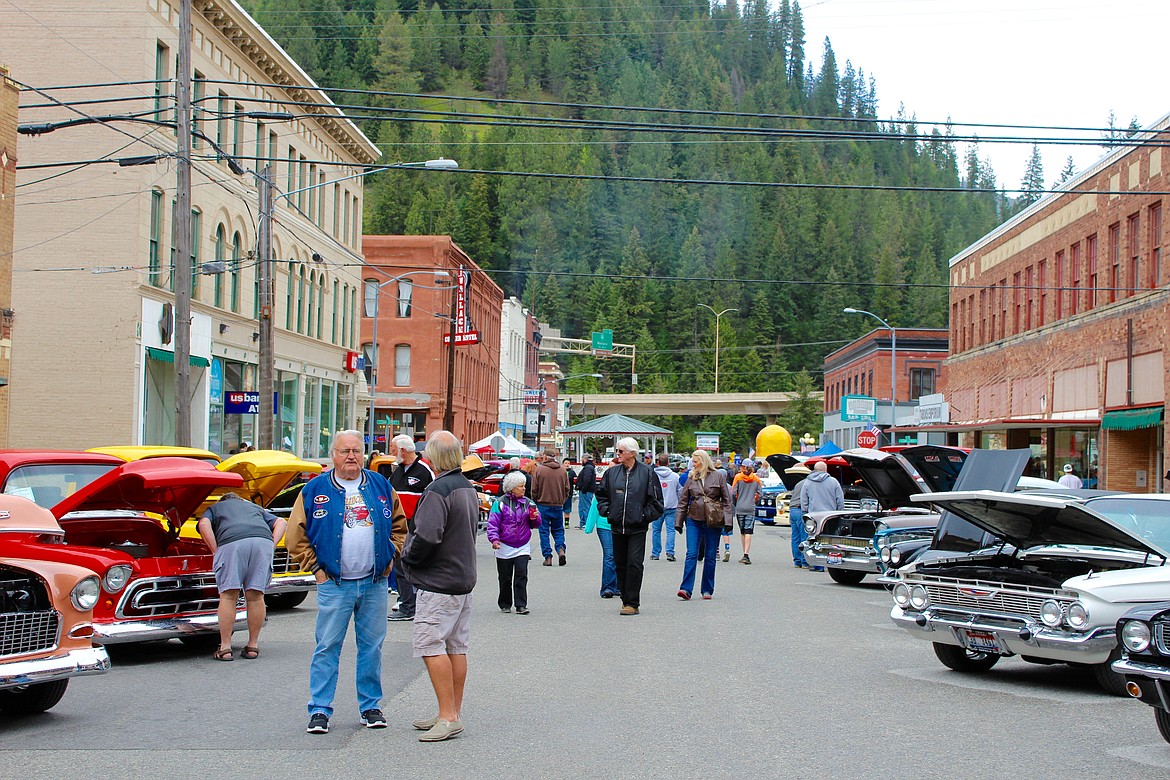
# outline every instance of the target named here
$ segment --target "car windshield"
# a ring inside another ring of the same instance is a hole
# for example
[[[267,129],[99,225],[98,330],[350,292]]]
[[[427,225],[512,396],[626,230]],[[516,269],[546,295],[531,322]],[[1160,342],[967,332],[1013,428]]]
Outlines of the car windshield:
[[[1086,505],[1094,511],[1110,519],[1123,528],[1152,543],[1162,550],[1170,550],[1170,501],[1155,499],[1144,499],[1127,496],[1125,497],[1103,497],[1087,501]]]
[[[51,508],[77,491],[113,469],[113,464],[46,464],[16,467],[8,476],[3,489],[4,493],[25,498],[46,509]]]

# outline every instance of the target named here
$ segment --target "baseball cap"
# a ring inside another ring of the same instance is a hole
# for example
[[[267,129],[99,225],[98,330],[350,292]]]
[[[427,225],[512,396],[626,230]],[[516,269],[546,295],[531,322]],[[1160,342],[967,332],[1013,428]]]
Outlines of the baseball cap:
[[[1064,473],[1072,473],[1074,469],[1072,464],[1065,464],[1063,468]]]
[[[754,468],[755,464],[751,459],[745,459],[740,463],[741,467]]]

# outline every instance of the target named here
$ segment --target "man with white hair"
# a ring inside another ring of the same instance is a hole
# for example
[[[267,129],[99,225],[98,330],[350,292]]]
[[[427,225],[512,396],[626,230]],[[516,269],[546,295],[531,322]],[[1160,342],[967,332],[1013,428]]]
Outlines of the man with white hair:
[[[640,592],[643,576],[647,530],[650,524],[664,514],[664,502],[659,480],[651,467],[638,461],[639,444],[635,438],[627,437],[619,440],[613,449],[619,463],[605,470],[597,496],[598,513],[608,519],[613,535],[614,559],[623,606],[619,614],[624,616],[638,615],[640,607]]]
[[[400,500],[407,518],[408,530],[412,528],[416,508],[422,493],[434,478],[434,472],[426,462],[417,456],[416,445],[412,437],[404,434],[393,437],[392,445],[396,449],[398,461],[391,473],[389,480]],[[399,594],[399,602],[388,616],[388,621],[409,621],[414,619],[416,605],[415,590],[411,582],[403,575],[401,559],[397,559],[394,565],[395,577]]]

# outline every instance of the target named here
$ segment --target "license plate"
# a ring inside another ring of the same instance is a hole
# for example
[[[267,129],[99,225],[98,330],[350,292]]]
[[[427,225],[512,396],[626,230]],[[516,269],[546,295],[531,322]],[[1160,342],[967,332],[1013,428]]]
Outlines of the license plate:
[[[1001,655],[1003,651],[997,636],[992,633],[988,632],[969,630],[963,630],[962,633],[967,649],[975,652],[979,652],[997,655]]]
[[[838,565],[842,564],[843,560],[843,555],[839,553],[829,553],[825,562],[829,565]]]
[[[770,516],[767,509],[761,507],[757,508],[755,513],[757,518],[766,518]]]

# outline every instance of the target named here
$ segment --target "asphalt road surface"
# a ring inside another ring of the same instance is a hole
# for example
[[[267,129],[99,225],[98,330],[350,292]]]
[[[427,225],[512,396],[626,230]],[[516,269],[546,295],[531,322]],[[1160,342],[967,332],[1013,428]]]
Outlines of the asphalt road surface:
[[[481,537],[463,734],[445,743],[419,744],[409,722],[437,711],[422,662],[410,656],[410,623],[391,623],[384,653],[384,704],[390,728],[371,732],[357,725],[352,643],[345,654],[330,735],[307,735],[305,707],[315,608],[312,597],[295,611],[271,614],[258,661],[238,659],[224,664],[173,641],[114,649],[114,669],[106,676],[75,679],[55,710],[24,721],[0,718],[0,778],[65,777],[361,777],[468,778],[489,777],[811,777],[930,778],[1163,776],[1170,768],[1170,747],[1159,738],[1148,706],[1100,694],[1090,674],[1008,659],[983,676],[964,676],[941,667],[926,642],[909,637],[889,622],[890,597],[876,584],[848,587],[791,566],[787,529],[761,528],[752,551],[753,566],[720,562],[713,601],[677,599],[684,547],[680,541],[678,562],[648,561],[641,616],[619,617],[619,601],[599,599],[600,551],[595,537],[573,528],[569,533],[567,567],[531,566],[529,616],[502,615],[495,606],[497,587],[491,549]]]

